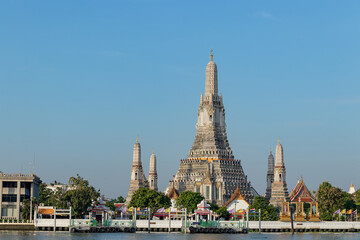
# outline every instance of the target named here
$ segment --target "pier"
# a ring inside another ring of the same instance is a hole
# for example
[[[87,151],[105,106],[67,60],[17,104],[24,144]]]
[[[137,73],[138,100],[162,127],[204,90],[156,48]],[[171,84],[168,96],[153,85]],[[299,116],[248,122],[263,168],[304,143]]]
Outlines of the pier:
[[[72,219],[71,222],[67,219],[58,219],[55,223],[54,219],[36,219],[32,229],[40,231],[68,231],[91,232],[133,232],[132,228],[136,231],[157,232],[178,232],[191,233],[190,228],[203,229],[196,232],[203,233],[201,232],[222,233],[228,233],[254,231],[261,232],[290,232],[292,231],[290,222],[271,221],[249,221],[248,223],[245,221],[216,221],[202,222],[178,220],[138,220],[134,221],[130,220],[111,220],[105,221],[103,225],[96,224],[96,221],[91,221],[88,219]],[[294,222],[294,232],[360,232],[360,222],[344,222],[332,221],[326,222]],[[218,231],[214,229],[224,229]],[[27,225],[31,225],[31,223],[26,223]],[[231,231],[225,229],[234,229]],[[4,224],[0,224],[1,228]],[[207,228],[208,230],[203,230]]]

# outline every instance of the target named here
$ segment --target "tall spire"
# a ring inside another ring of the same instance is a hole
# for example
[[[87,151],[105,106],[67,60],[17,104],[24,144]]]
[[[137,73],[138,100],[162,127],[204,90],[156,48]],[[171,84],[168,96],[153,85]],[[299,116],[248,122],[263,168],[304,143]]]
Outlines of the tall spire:
[[[280,142],[280,137],[278,140],[278,143],[276,147],[276,157],[275,166],[284,166],[284,165],[283,148]]]
[[[218,93],[218,84],[217,67],[216,63],[213,60],[213,51],[211,50],[210,58],[210,62],[207,64],[206,71],[206,75],[205,92],[205,96],[216,95],[217,97]]]
[[[133,153],[133,164],[139,165],[140,163],[141,165],[141,148],[138,137],[137,136],[136,143],[134,144]]]
[[[133,161],[131,171],[131,176],[130,187],[128,192],[128,196],[126,198],[126,206],[130,203],[132,195],[140,188],[144,187],[148,187],[148,183],[144,174],[142,166],[141,157],[141,145],[140,147],[139,139],[137,137],[133,150]]]
[[[276,157],[274,169],[274,180],[272,184],[271,192],[271,196],[270,203],[275,206],[279,206],[284,200],[284,198],[287,202],[289,198],[288,195],[288,191],[286,181],[286,169],[284,164],[283,149],[283,148],[280,142],[280,138],[279,137],[278,143],[276,147]]]
[[[149,188],[153,190],[158,191],[158,180],[156,164],[156,156],[153,149],[153,153],[150,158],[149,176],[148,177],[149,184]]]
[[[274,157],[271,150],[270,149],[270,153],[268,157],[268,164],[267,181],[267,185],[265,197],[268,200],[270,200],[271,196],[271,188],[272,184],[274,181]]]

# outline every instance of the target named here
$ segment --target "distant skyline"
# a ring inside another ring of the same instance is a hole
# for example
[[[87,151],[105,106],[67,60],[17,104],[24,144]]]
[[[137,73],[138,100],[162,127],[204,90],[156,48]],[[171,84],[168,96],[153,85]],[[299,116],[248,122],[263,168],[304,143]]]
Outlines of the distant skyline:
[[[0,2],[1,35],[0,40],[0,171],[7,173],[29,172],[35,153],[36,173],[44,182],[49,183],[55,180],[66,183],[69,177],[79,174],[108,197],[126,196],[129,187],[133,146],[138,135],[141,145],[144,170],[148,175],[149,159],[153,149],[157,155],[159,190],[163,191],[178,169],[180,159],[185,159],[195,138],[197,113],[201,94],[205,86],[205,67],[209,60],[210,49],[214,49],[214,59],[218,67],[219,93],[223,94],[228,139],[236,159],[241,159],[244,170],[257,192],[263,196],[266,189],[267,159],[271,148],[274,154],[279,136],[283,146],[289,193],[302,175],[308,188],[315,191],[324,180],[347,191],[352,183],[360,189],[360,176],[358,172],[360,165],[360,1],[303,1],[299,2],[277,1],[174,1],[170,0],[100,1],[19,1]]]

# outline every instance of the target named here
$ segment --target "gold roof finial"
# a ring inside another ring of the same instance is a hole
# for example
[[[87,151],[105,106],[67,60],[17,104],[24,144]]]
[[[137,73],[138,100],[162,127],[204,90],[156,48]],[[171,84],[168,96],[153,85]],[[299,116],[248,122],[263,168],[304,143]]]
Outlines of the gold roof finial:
[[[210,60],[213,61],[213,49],[211,49]]]
[[[153,149],[153,155],[154,153],[154,147]]]
[[[137,143],[139,142],[139,138],[137,134],[136,144]]]
[[[280,145],[280,138],[279,136],[278,142]]]

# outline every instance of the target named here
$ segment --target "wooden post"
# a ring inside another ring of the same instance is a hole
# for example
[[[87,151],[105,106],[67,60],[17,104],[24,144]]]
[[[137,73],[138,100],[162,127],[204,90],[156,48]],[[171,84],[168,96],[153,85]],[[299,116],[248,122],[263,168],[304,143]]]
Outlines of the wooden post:
[[[292,234],[294,234],[294,230],[293,219],[293,208],[291,205],[290,209],[290,213],[291,223]]]
[[[248,231],[249,229],[249,210],[248,208],[246,212],[247,218],[247,225],[246,223],[247,227],[246,225]]]
[[[69,231],[71,231],[71,227],[72,215],[72,207],[70,207],[69,218],[69,229],[68,227]]]
[[[150,212],[151,208],[150,207],[146,208],[148,209],[148,232],[149,234],[151,230],[150,227],[151,227],[150,224],[150,219],[151,213],[150,215],[151,210]]]
[[[56,232],[56,207],[54,207],[54,227],[53,231]]]
[[[259,233],[261,233],[261,209],[259,209]]]
[[[30,198],[30,214],[29,219],[30,217],[30,222],[32,222],[32,212],[33,214],[32,207],[32,195]]]
[[[171,230],[171,210],[169,207],[169,227],[168,231],[170,234]]]
[[[187,233],[187,208],[185,208],[185,233]]]

